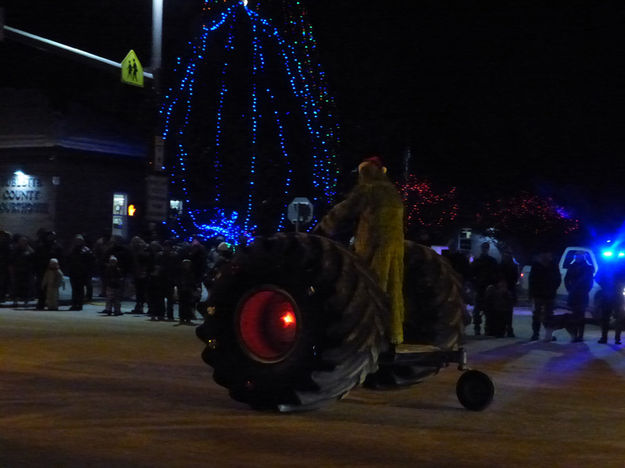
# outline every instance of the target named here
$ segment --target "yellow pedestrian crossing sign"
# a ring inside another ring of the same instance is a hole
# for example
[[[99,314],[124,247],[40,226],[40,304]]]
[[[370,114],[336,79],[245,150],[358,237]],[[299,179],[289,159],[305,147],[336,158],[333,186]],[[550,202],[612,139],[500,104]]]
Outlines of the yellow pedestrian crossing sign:
[[[130,50],[129,52],[121,63],[121,81],[124,83],[135,86],[143,87],[144,83],[143,68],[134,51]]]

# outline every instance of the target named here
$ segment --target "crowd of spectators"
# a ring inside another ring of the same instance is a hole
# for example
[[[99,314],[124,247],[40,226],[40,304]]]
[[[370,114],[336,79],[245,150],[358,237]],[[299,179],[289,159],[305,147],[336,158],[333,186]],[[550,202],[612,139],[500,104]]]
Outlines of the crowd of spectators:
[[[474,334],[479,336],[483,333],[488,336],[499,337],[515,337],[512,320],[513,316],[513,308],[517,301],[516,288],[520,272],[517,264],[509,251],[503,251],[500,263],[490,255],[490,243],[484,242],[481,246],[481,254],[471,262],[465,252],[461,252],[454,248],[443,253],[459,276],[465,288],[465,302],[473,304],[472,319]],[[482,322],[485,326],[482,331]]]
[[[544,342],[556,341],[554,330],[566,329],[573,343],[583,342],[586,319],[593,283],[594,269],[583,251],[576,252],[573,259],[566,269],[566,273],[562,274],[552,252],[545,250],[536,254],[529,271],[528,284],[528,297],[532,302],[531,341],[539,341],[541,329],[544,330]],[[514,307],[517,301],[517,287],[520,271],[509,250],[502,250],[500,262],[489,254],[490,244],[486,242],[481,245],[481,253],[471,263],[466,252],[460,252],[452,246],[444,255],[458,274],[466,290],[465,301],[473,305],[471,321],[475,335],[484,335],[496,337],[515,337],[512,324]],[[625,269],[606,268],[597,278],[602,290],[596,294],[594,306],[599,309],[601,332],[599,343],[607,343],[609,330],[612,326],[615,330],[614,343],[621,344],[621,333],[625,326],[624,299]],[[557,293],[562,284],[566,292],[566,303],[559,302],[558,306],[564,313],[555,314]]]
[[[154,235],[134,236],[128,242],[117,236],[104,236],[89,243],[81,233],[61,244],[54,231],[40,229],[34,239],[0,230],[0,302],[8,302],[14,306],[33,307],[38,310],[59,310],[59,289],[66,287],[66,276],[71,287],[71,303],[69,310],[82,310],[83,305],[97,297],[105,302],[104,314],[122,316],[121,299],[134,301],[134,307],[127,313],[148,314],[152,320],[175,320],[176,305],[180,323],[190,324],[195,317],[203,286],[209,291],[218,267],[231,258],[234,248],[219,236],[207,241],[178,242],[171,240],[158,240]],[[466,254],[453,248],[443,253],[467,288],[465,300],[473,305],[472,323],[475,336],[514,337],[513,309],[517,301],[516,288],[519,277],[519,267],[508,250],[503,251],[499,262],[489,254],[490,244],[485,241],[480,255],[470,262]],[[540,253],[532,266],[529,278],[529,294],[534,303],[532,318],[532,340],[538,340],[541,325],[545,330],[545,341],[553,341],[552,330],[567,327],[574,342],[583,341],[585,311],[588,305],[588,294],[592,284],[592,268],[581,255],[576,256],[565,278],[561,277],[550,253]],[[601,344],[607,342],[608,323],[618,307],[609,292],[618,289],[604,286],[603,312]],[[568,303],[571,313],[564,317],[554,317],[554,299],[561,280],[569,293]],[[619,345],[623,319],[619,318],[614,341]],[[94,278],[98,289],[94,292]]]
[[[0,300],[18,306],[55,310],[59,309],[58,290],[65,287],[64,276],[68,277],[72,292],[70,310],[81,310],[84,304],[98,297],[104,298],[106,306],[102,312],[111,315],[122,315],[121,298],[133,299],[135,304],[130,313],[149,314],[152,320],[174,320],[175,305],[178,304],[178,318],[181,323],[191,323],[200,297],[202,284],[209,287],[216,269],[233,254],[233,248],[221,236],[205,241],[179,242],[136,236],[125,242],[120,236],[102,237],[89,244],[82,234],[77,234],[64,244],[58,240],[54,231],[40,229],[34,239],[21,235],[0,231]],[[98,279],[99,290],[94,291],[94,278]]]

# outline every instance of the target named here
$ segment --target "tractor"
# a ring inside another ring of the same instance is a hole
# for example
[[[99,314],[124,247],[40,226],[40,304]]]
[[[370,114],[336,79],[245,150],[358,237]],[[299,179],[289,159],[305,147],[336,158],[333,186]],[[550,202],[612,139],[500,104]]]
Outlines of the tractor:
[[[222,266],[213,285],[204,316],[204,323],[196,328],[196,334],[206,345],[201,358],[213,368],[214,381],[228,390],[231,397],[255,409],[288,412],[316,409],[341,398],[358,385],[378,389],[387,389],[419,383],[454,362],[462,373],[455,387],[460,404],[470,410],[479,411],[488,407],[494,396],[494,386],[490,378],[480,371],[468,369],[466,354],[463,346],[466,309],[462,299],[459,279],[447,261],[430,248],[405,240],[405,297],[404,344],[392,345],[387,338],[389,315],[388,298],[378,285],[372,272],[347,248],[334,240],[317,235],[295,232],[257,238],[251,245],[239,247],[230,262]]]

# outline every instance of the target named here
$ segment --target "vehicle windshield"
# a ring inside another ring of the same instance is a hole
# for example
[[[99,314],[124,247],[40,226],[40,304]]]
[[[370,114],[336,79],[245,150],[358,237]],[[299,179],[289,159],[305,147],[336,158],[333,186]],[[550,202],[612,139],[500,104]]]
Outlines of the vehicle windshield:
[[[569,250],[566,255],[562,264],[562,269],[568,269],[575,260],[577,255],[580,255],[586,263],[594,268],[596,274],[596,267],[593,263],[587,251],[583,250]]]

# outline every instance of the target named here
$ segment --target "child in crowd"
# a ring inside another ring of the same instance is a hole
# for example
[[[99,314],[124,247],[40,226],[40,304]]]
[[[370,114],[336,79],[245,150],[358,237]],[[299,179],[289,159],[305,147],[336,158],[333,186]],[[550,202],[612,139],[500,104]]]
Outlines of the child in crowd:
[[[41,286],[45,293],[45,304],[49,310],[58,310],[59,298],[59,288],[61,287],[65,288],[63,273],[60,269],[58,259],[52,257],[49,261],[48,266],[42,278]]]
[[[121,308],[121,303],[123,280],[123,275],[118,265],[118,261],[115,256],[111,255],[105,269],[104,273],[106,288],[106,303],[104,313],[117,316],[122,315]]]
[[[485,297],[486,335],[498,337],[514,337],[512,322],[514,299],[513,295],[509,290],[505,278],[500,278],[496,283],[488,286],[485,293]]]

